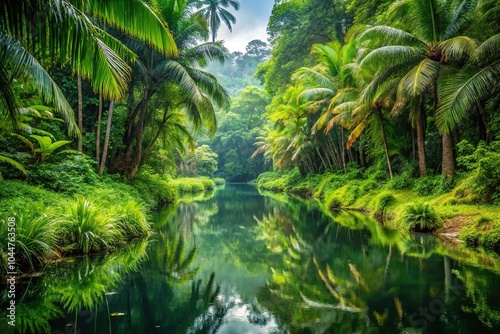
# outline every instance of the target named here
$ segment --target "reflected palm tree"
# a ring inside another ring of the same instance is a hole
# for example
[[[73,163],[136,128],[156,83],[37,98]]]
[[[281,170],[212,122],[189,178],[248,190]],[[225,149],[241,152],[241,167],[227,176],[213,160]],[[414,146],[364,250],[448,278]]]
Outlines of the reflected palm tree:
[[[158,242],[163,245],[157,249],[161,250],[150,255],[159,266],[159,270],[160,274],[164,275],[171,279],[181,282],[185,282],[191,279],[196,274],[199,269],[199,266],[193,269],[191,266],[194,260],[196,252],[196,246],[193,246],[190,250],[186,251],[185,239],[180,235],[164,232],[160,232],[158,235]]]

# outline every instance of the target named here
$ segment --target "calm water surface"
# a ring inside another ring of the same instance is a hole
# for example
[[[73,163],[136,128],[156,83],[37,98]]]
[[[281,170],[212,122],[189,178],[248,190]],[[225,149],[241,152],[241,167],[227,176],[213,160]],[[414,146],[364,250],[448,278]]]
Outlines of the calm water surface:
[[[460,245],[447,245],[434,237],[419,235],[404,238],[396,233],[385,230],[374,221],[358,213],[346,212],[332,213],[324,212],[315,203],[262,195],[251,185],[229,184],[209,198],[162,210],[154,218],[156,234],[148,240],[137,242],[109,256],[70,259],[48,267],[41,276],[25,280],[19,289],[23,296],[17,307],[18,332],[40,333],[332,333],[500,333],[500,262],[497,256],[466,250]],[[8,329],[2,320],[0,333]]]

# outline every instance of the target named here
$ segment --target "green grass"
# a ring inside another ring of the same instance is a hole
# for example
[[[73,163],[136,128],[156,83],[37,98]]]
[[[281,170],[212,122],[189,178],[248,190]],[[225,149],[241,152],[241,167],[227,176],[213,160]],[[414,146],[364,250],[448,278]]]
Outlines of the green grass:
[[[292,177],[282,177],[286,173],[282,171],[265,173],[258,177],[258,188],[276,192],[289,193],[308,196],[312,193],[312,197],[321,201],[327,209],[339,209],[337,208],[360,210],[382,221],[385,227],[397,230],[401,233],[407,233],[409,229],[416,230],[432,231],[442,226],[446,220],[452,225],[454,217],[462,217],[460,227],[472,225],[473,217],[486,216],[491,217],[491,222],[487,232],[485,228],[475,235],[472,226],[468,235],[466,230],[463,235],[468,237],[468,245],[482,245],[490,249],[496,249],[497,239],[496,228],[500,226],[500,207],[496,205],[483,203],[480,197],[474,193],[476,178],[474,173],[462,175],[453,181],[444,179],[439,175],[420,179],[413,179],[401,177],[390,180],[372,171],[368,170],[362,173],[351,170],[348,174],[326,173],[322,175],[308,176],[297,181],[296,172],[292,173]]]
[[[18,268],[22,271],[28,270],[33,271],[37,267],[43,264],[47,257],[54,257],[57,253],[57,226],[60,221],[57,214],[45,209],[45,206],[39,201],[34,203],[25,203],[24,206],[20,206],[12,213],[7,216],[2,215],[0,225],[0,244],[2,248],[2,252],[7,252],[9,232],[14,233],[15,256]],[[1,268],[7,271],[6,262],[7,259],[4,253]],[[9,218],[15,222],[14,229],[9,231]]]
[[[74,251],[86,254],[93,252],[103,251],[111,249],[119,243],[124,240],[122,232],[119,227],[117,217],[113,217],[107,213],[104,207],[100,204],[95,203],[81,196],[77,196],[73,202],[66,207],[64,216],[65,222],[65,231],[74,242]]]

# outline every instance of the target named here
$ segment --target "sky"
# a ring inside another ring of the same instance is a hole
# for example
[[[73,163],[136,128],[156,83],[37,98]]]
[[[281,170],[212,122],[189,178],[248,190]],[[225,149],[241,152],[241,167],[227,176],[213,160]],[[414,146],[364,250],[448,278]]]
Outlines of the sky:
[[[233,26],[231,34],[223,22],[217,34],[217,40],[224,40],[226,45],[230,52],[240,51],[241,52],[246,52],[245,48],[249,42],[255,39],[258,39],[268,43],[267,38],[268,38],[266,30],[268,21],[274,4],[274,0],[239,0],[240,4],[240,8],[237,12],[231,7],[227,8],[236,18],[236,22]]]

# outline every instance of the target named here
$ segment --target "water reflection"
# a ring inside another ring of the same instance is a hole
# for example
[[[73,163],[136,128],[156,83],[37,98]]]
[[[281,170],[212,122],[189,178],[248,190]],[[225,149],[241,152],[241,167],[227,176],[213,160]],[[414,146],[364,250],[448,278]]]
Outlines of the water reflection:
[[[147,241],[138,242],[112,254],[88,258],[77,258],[50,265],[41,276],[23,280],[19,287],[16,331],[22,333],[315,333],[492,333],[500,329],[499,284],[500,260],[493,255],[465,249],[460,245],[447,245],[435,237],[424,235],[403,235],[389,230],[358,212],[328,212],[315,203],[290,198],[262,196],[250,185],[228,185],[207,198],[160,210],[154,217],[155,234]],[[0,333],[12,332],[5,322],[1,322]],[[2,296],[2,313],[8,297]]]

